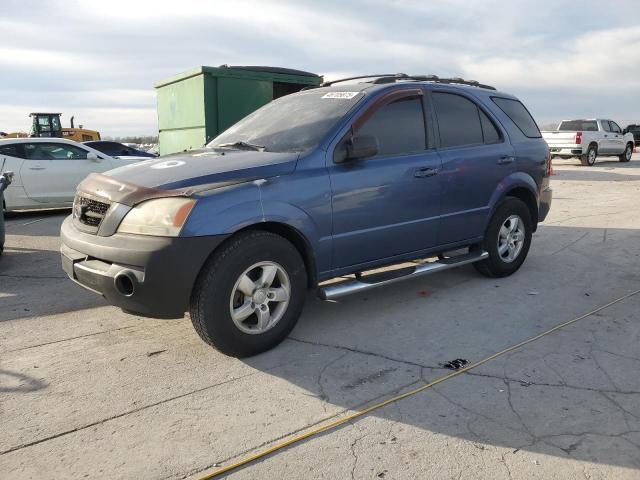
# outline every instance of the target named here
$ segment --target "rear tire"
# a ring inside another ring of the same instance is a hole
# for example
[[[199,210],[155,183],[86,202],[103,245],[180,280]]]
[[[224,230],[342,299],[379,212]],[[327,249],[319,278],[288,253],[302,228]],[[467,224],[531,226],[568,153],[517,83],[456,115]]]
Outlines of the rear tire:
[[[581,163],[584,166],[592,166],[596,163],[597,155],[597,148],[595,145],[591,145],[588,149],[586,154],[580,157]]]
[[[306,294],[307,277],[303,259],[295,247],[284,238],[266,231],[250,231],[233,238],[221,247],[206,263],[199,275],[191,295],[190,314],[193,326],[200,337],[207,343],[226,355],[241,357],[251,356],[270,349],[280,343],[293,329],[302,311]]]
[[[524,261],[529,251],[533,229],[529,209],[522,200],[512,197],[508,197],[496,208],[485,233],[485,237],[482,243],[482,248],[490,255],[487,259],[473,264],[477,271],[486,276],[494,278],[509,276],[518,270]]]
[[[625,151],[619,157],[619,161],[622,162],[628,162],[631,160],[633,152],[633,148],[634,148],[632,143],[628,143],[626,146]]]

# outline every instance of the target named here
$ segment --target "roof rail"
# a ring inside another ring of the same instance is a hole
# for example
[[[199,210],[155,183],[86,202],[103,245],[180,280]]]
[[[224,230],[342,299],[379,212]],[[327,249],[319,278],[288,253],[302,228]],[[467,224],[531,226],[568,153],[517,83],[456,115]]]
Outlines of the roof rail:
[[[380,77],[380,78],[395,77],[401,77],[407,75],[402,73],[398,73],[396,74],[382,74],[364,75],[344,78],[331,81],[322,83],[320,87],[326,87],[330,86],[335,83],[339,83],[352,80],[363,79],[375,78]]]
[[[374,79],[369,82],[373,84],[380,84],[393,83],[399,80],[403,80],[424,81],[445,84],[458,84],[472,86],[485,89],[496,90],[495,87],[479,83],[478,81],[472,80],[465,80],[459,77],[447,78],[441,78],[435,75],[409,75],[402,73],[398,73],[394,74],[388,74],[368,75],[345,78],[323,83],[321,86],[325,87],[333,84],[351,80],[364,79]]]

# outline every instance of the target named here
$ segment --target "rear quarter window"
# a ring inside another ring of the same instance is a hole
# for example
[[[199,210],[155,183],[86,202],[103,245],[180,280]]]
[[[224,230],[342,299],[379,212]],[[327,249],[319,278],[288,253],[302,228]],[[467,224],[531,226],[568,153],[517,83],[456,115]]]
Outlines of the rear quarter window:
[[[492,97],[492,101],[508,116],[521,131],[526,136],[530,138],[541,138],[541,133],[536,123],[531,115],[521,102],[517,100],[498,97]]]
[[[12,144],[13,145],[8,145],[0,146],[0,156],[9,156],[18,158],[22,158],[23,156],[19,148],[18,149],[18,145]]]

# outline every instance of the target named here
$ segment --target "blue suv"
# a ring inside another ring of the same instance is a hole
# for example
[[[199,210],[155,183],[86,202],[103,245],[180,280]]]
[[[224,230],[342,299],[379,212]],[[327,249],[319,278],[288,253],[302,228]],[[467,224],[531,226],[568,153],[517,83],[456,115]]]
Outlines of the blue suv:
[[[301,314],[307,290],[314,289],[326,300],[471,262],[484,276],[501,277],[515,273],[526,258],[534,231],[550,210],[550,152],[529,112],[517,98],[473,81],[398,74],[345,79],[282,97],[262,107],[199,149],[125,166],[103,174],[91,174],[78,187],[72,214],[62,224],[62,264],[70,278],[128,312],[149,317],[182,318],[187,310],[197,332],[204,341],[230,356],[249,356],[271,348],[287,337]]]

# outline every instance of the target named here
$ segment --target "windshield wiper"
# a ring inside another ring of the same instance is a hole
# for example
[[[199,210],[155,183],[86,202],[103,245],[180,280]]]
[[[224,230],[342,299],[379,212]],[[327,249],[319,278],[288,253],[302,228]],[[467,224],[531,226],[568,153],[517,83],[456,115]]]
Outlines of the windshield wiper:
[[[237,142],[221,144],[214,147],[245,149],[263,152],[265,150],[265,146],[254,144],[248,142],[242,141],[237,141]]]

